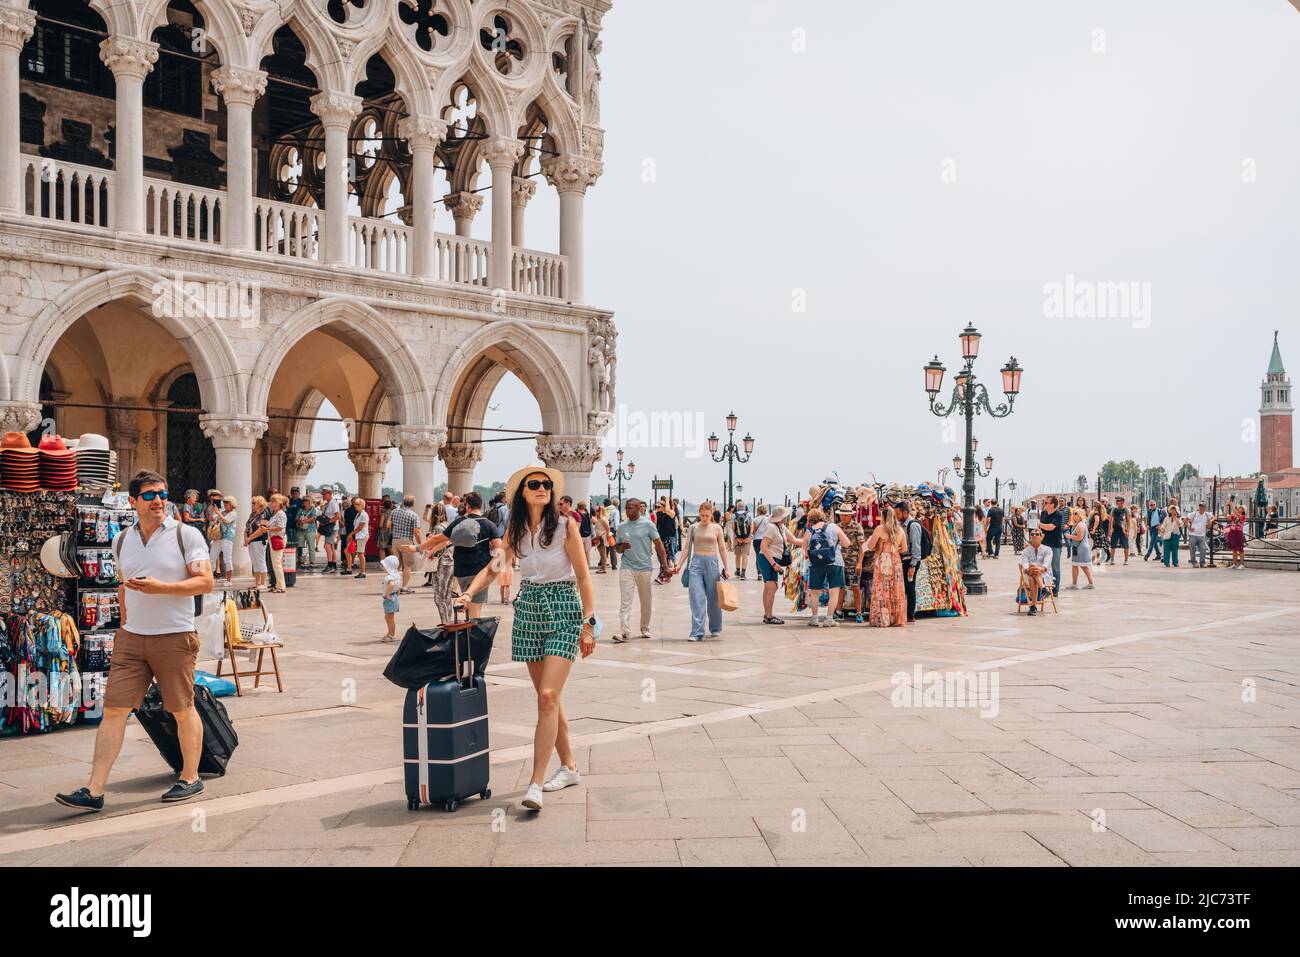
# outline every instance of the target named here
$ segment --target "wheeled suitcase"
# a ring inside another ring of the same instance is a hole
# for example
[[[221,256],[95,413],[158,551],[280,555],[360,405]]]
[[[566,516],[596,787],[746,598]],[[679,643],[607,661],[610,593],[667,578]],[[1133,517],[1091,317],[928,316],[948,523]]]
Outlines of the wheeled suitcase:
[[[461,801],[476,794],[483,799],[490,799],[489,775],[488,712],[486,684],[482,675],[473,672],[473,660],[468,657],[468,646],[474,622],[470,621],[443,627],[454,637],[456,677],[432,683],[407,691],[403,714],[404,779],[409,809],[414,810],[423,805],[440,805],[449,812],[454,811]],[[463,658],[459,651],[463,643],[467,650]]]
[[[238,744],[238,737],[224,707],[205,686],[197,685],[195,689],[195,706],[203,726],[203,742],[198,771],[202,774],[224,775],[229,760]],[[164,759],[178,774],[182,770],[183,762],[174,716],[164,709],[161,693],[157,685],[152,684],[140,708],[136,709],[135,714]]]

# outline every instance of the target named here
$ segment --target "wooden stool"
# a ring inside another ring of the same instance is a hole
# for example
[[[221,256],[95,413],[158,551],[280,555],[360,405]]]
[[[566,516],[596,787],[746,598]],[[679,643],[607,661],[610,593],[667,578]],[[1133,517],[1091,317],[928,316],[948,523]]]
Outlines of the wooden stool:
[[[260,687],[260,677],[274,675],[278,692],[284,692],[282,678],[278,664],[277,649],[284,646],[279,641],[263,643],[232,645],[228,636],[226,642],[226,653],[232,668],[230,675],[233,679],[236,686],[237,696],[242,696],[241,678],[254,677],[254,689]],[[258,651],[256,666],[254,670],[240,671],[235,657],[236,651],[247,651],[255,647]],[[271,655],[272,671],[267,671],[264,667],[265,652],[269,650]],[[217,677],[222,677],[223,661],[218,661],[216,673]]]

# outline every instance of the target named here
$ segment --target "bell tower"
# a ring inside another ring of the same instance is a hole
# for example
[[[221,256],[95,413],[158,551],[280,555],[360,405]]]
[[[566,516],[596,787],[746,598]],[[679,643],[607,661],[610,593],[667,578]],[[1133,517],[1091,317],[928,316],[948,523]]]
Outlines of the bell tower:
[[[1267,475],[1280,472],[1293,466],[1292,419],[1291,385],[1284,368],[1278,343],[1278,334],[1275,330],[1273,347],[1266,375],[1261,385],[1261,400],[1260,413],[1261,459],[1260,470]]]

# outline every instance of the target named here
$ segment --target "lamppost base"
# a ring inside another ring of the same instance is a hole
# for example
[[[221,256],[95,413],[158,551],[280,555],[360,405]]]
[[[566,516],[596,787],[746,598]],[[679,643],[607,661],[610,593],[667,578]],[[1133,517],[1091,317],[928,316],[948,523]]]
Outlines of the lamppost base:
[[[963,584],[966,595],[984,595],[988,593],[988,589],[987,584],[983,581],[982,574],[977,571],[972,576],[968,577],[963,573]]]

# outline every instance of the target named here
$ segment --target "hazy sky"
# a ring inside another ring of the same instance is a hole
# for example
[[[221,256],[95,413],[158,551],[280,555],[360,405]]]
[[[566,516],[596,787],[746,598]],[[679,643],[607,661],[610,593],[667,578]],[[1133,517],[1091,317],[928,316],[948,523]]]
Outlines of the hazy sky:
[[[1259,467],[1253,424],[1275,328],[1294,379],[1300,371],[1300,13],[1286,0],[1094,0],[1086,5],[1042,0],[879,2],[872,0],[620,0],[605,20],[602,101],[606,173],[587,198],[588,291],[591,302],[614,309],[620,331],[618,401],[633,413],[680,413],[719,431],[732,408],[757,440],[753,460],[736,470],[745,494],[778,499],[835,470],[844,481],[931,481],[958,448],[928,409],[920,368],[937,352],[952,372],[959,361],[957,334],[969,320],[985,334],[977,371],[1000,396],[997,370],[1012,353],[1026,369],[1017,412],[1006,420],[976,419],[980,450],[996,456],[996,474],[1029,489],[1094,474],[1108,457],[1239,474]],[[672,473],[688,498],[719,494],[726,468],[663,444],[626,450],[638,467],[632,493],[649,494],[642,477]],[[1044,289],[1069,277],[1076,291],[1091,283],[1124,283],[1136,296],[1121,317],[1048,316]],[[526,389],[507,378],[494,399],[500,424],[532,428],[541,422]],[[529,218],[528,246],[555,249],[554,199],[543,188]],[[477,480],[501,476],[534,454],[526,443],[491,446]]]

